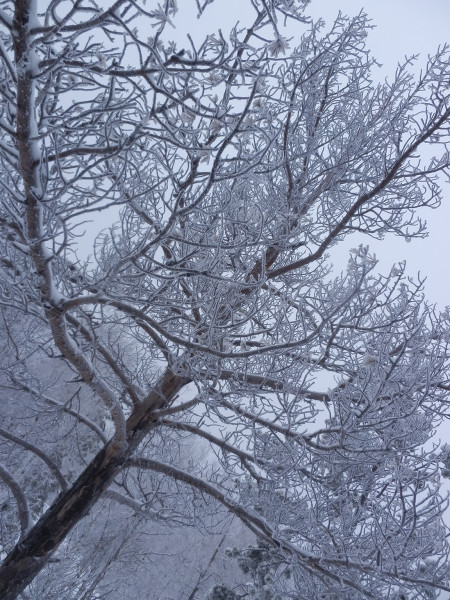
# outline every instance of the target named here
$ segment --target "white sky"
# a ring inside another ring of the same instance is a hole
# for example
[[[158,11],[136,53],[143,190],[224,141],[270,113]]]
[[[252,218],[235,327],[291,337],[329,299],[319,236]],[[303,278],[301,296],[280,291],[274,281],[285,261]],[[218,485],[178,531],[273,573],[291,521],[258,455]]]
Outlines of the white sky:
[[[407,56],[420,53],[418,68],[425,62],[428,55],[434,53],[438,46],[450,42],[450,0],[337,0],[312,0],[308,12],[315,17],[323,17],[329,26],[339,10],[348,15],[355,15],[363,8],[377,27],[369,33],[368,46],[377,60],[383,65],[376,76],[382,78],[393,76],[397,63]],[[367,241],[374,250],[380,260],[380,270],[386,271],[392,263],[406,258],[408,274],[413,275],[420,271],[421,275],[427,275],[426,293],[430,301],[438,303],[440,309],[450,304],[450,282],[448,282],[450,253],[450,183],[443,181],[443,201],[440,209],[421,213],[428,223],[429,237],[424,240],[414,240],[408,245],[404,241],[390,238],[383,242]],[[349,248],[354,245],[354,240],[348,240],[344,247]]]
[[[428,55],[434,53],[438,46],[450,41],[450,0],[312,0],[306,12],[315,19],[322,18],[326,21],[326,29],[330,28],[339,11],[352,17],[364,9],[376,27],[368,33],[368,47],[382,66],[373,73],[379,81],[392,77],[398,62],[402,62],[405,56],[420,54],[417,70],[425,63]],[[450,183],[444,182],[443,206],[438,210],[421,212],[422,218],[428,222],[429,237],[424,240],[413,240],[409,245],[402,239],[390,237],[381,242],[368,238],[356,239],[356,235],[347,239],[332,256],[338,270],[344,269],[348,259],[348,250],[359,243],[369,244],[372,250],[380,261],[379,272],[388,273],[392,264],[407,259],[407,274],[415,277],[419,271],[422,276],[427,275],[426,296],[432,303],[436,302],[441,309],[450,304],[450,285],[447,281],[447,262],[450,258],[450,233],[447,226],[450,222]],[[201,21],[197,20],[192,0],[178,0],[180,12],[176,19],[177,29],[172,35],[179,41],[178,48],[189,47],[185,36],[188,31],[196,41],[203,40],[205,35],[221,28],[225,36],[238,19],[244,27],[254,14],[246,0],[215,0],[214,4],[207,7]],[[293,37],[291,47],[296,45],[295,32],[288,35]],[[299,24],[299,35],[306,29]]]
[[[418,65],[423,64],[429,54],[433,54],[438,46],[450,42],[450,0],[337,0],[312,0],[309,10],[310,14],[316,17],[322,16],[329,25],[340,8],[344,14],[355,15],[363,8],[377,27],[369,33],[368,46],[377,60],[383,65],[380,70],[380,79],[392,76],[397,64],[405,55],[420,54]],[[450,283],[449,279],[450,247],[450,182],[443,181],[443,205],[437,210],[422,213],[428,224],[429,236],[424,240],[413,240],[409,245],[401,240],[388,238],[383,242],[369,241],[380,260],[380,270],[386,272],[392,263],[403,259],[407,259],[407,270],[411,276],[420,271],[421,275],[427,275],[426,294],[429,301],[437,303],[440,310],[450,304]],[[444,423],[437,432],[434,441],[449,441],[450,427],[448,423]],[[444,480],[441,486],[441,494],[450,493],[450,481]],[[448,600],[450,596],[442,592],[439,596],[439,600]],[[445,521],[450,527],[450,511],[447,509]],[[353,244],[351,238],[342,245],[349,249]]]
[[[368,47],[382,66],[374,75],[380,80],[391,77],[395,70],[397,63],[407,56],[420,53],[418,65],[423,64],[428,54],[433,54],[437,47],[450,41],[450,0],[313,0],[306,13],[316,18],[322,17],[329,28],[339,11],[350,16],[357,15],[363,8],[377,28],[369,32]],[[437,303],[440,308],[450,304],[450,284],[448,280],[450,255],[450,182],[444,183],[443,206],[438,210],[421,214],[428,221],[429,237],[424,240],[415,240],[410,244],[396,238],[388,238],[381,243],[369,238],[361,241],[370,245],[380,260],[379,270],[387,274],[393,263],[406,259],[408,273],[413,276],[419,272],[428,276],[426,291],[429,300]],[[199,42],[206,34],[213,33],[221,28],[226,35],[238,19],[245,26],[249,0],[216,0],[213,6],[208,6],[202,21],[197,21],[194,0],[178,0],[180,12],[176,20],[177,30],[168,32],[179,41],[178,48],[187,47],[186,32]],[[348,250],[358,242],[354,236],[344,242],[336,257],[337,262],[344,267],[348,259]],[[88,239],[93,237],[102,228],[109,225],[97,223],[85,227]],[[441,428],[438,435],[446,438],[446,430]],[[148,4],[153,7],[157,4],[157,0],[151,0]],[[98,0],[99,4],[109,4],[108,0]],[[291,47],[296,45],[296,40],[292,39]],[[85,253],[80,248],[80,255]],[[149,30],[149,36],[154,32]]]
[[[331,26],[339,11],[350,16],[356,15],[364,9],[376,27],[368,33],[368,47],[382,66],[373,73],[378,80],[392,77],[398,62],[402,62],[405,56],[420,54],[417,70],[425,63],[428,54],[433,54],[437,47],[450,41],[450,0],[312,0],[306,12],[315,19],[324,18],[327,30]],[[392,264],[407,259],[407,274],[415,277],[419,271],[422,276],[427,276],[426,291],[427,298],[441,309],[450,304],[450,282],[447,282],[449,270],[447,264],[450,260],[450,183],[443,181],[443,203],[439,210],[421,212],[422,218],[428,222],[429,237],[424,240],[414,240],[409,244],[399,238],[389,237],[381,242],[367,238],[358,239],[354,235],[342,243],[337,251],[333,251],[333,260],[339,272],[347,264],[349,249],[360,243],[368,244],[380,261],[378,271],[388,273]],[[233,25],[239,20],[244,28],[255,15],[248,0],[215,0],[214,4],[208,6],[202,18],[198,21],[194,0],[178,0],[179,12],[175,20],[177,30],[168,29],[169,36],[178,41],[178,48],[190,47],[185,34],[190,33],[196,42],[201,42],[208,33],[215,33],[220,27],[226,37]],[[109,226],[106,222],[102,224],[95,222],[85,226],[85,240],[93,239],[100,229]],[[80,256],[91,253],[90,243],[84,252],[80,247]],[[293,36],[291,47],[296,45],[295,32],[288,34]],[[299,25],[299,37],[306,26]]]

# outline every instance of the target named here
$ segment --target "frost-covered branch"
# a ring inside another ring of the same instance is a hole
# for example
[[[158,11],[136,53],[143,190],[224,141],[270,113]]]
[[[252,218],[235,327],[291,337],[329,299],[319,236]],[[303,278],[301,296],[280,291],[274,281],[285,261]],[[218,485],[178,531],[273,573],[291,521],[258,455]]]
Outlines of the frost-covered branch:
[[[21,486],[11,473],[9,472],[7,468],[0,464],[0,477],[9,488],[14,497],[16,503],[21,532],[21,537],[23,537],[28,531],[32,525],[32,520],[27,500]]]
[[[58,482],[62,490],[67,489],[67,483],[60,470],[51,458],[44,452],[36,446],[27,441],[16,436],[0,427],[0,436],[11,441],[38,456],[47,466]]]
[[[391,79],[375,85],[371,72],[376,63],[365,46],[369,20],[363,12],[351,19],[340,14],[329,31],[309,19],[305,0],[252,0],[231,32],[217,29],[219,2],[197,2],[198,13],[213,16],[196,35],[180,40],[175,28],[196,5],[168,0],[148,6],[142,0],[118,0],[105,8],[93,2],[2,1],[0,9],[0,302],[3,311],[0,386],[13,400],[0,403],[3,438],[0,459],[14,475],[17,456],[32,452],[61,485],[61,494],[52,501],[48,478],[23,470],[26,496],[36,523],[30,527],[21,511],[22,539],[18,545],[7,527],[1,534],[0,597],[15,600],[34,579],[41,585],[41,572],[59,547],[71,548],[70,531],[91,512],[94,524],[86,542],[80,535],[74,551],[86,556],[98,546],[97,531],[123,519],[124,505],[171,526],[197,525],[211,532],[220,520],[217,501],[281,554],[292,572],[291,591],[314,600],[335,594],[339,597],[428,598],[430,589],[447,589],[449,545],[440,488],[440,453],[428,447],[442,421],[448,417],[450,315],[425,304],[423,278],[411,279],[402,258],[384,275],[365,239],[420,238],[426,236],[425,210],[439,206],[441,176],[450,174],[449,48],[441,47],[418,76],[411,74],[412,60],[406,60]],[[351,235],[355,240],[342,274],[333,265],[334,247]],[[97,593],[95,572],[83,589]],[[101,496],[113,499],[105,512]],[[422,158],[430,148],[437,157]]]

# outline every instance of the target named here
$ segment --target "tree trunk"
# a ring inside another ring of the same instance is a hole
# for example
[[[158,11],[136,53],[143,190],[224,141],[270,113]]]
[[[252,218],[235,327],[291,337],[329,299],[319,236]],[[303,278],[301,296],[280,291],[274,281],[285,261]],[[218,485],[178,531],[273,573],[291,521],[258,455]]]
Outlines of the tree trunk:
[[[89,465],[68,490],[60,494],[43,516],[16,545],[7,557],[0,568],[0,599],[5,600],[15,600],[46,564],[51,556],[70,531],[89,511],[118,474],[125,461],[131,456],[145,436],[156,422],[153,412],[164,404],[170,402],[180,390],[190,381],[186,378],[175,375],[168,369],[142,405],[136,408],[127,420],[127,444],[121,446],[111,441],[101,449]]]

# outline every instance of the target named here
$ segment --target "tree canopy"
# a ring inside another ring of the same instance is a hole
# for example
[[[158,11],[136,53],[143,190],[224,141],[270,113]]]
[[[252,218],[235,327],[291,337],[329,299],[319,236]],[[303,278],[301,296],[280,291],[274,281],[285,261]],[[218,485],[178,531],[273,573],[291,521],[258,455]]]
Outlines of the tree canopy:
[[[214,25],[201,42],[191,37],[182,49],[173,30],[178,18],[177,1],[116,0],[108,9],[87,0],[3,0],[0,4],[0,161],[0,296],[3,338],[0,468],[2,509],[0,597],[13,600],[46,571],[70,532],[102,499],[149,520],[201,526],[222,507],[244,523],[276,566],[264,566],[265,575],[289,568],[291,575],[283,597],[321,599],[431,599],[449,588],[447,529],[442,519],[447,502],[440,493],[440,462],[448,456],[432,440],[436,428],[448,417],[450,312],[440,313],[423,300],[423,281],[409,276],[403,261],[383,275],[365,239],[399,236],[409,240],[426,235],[422,212],[441,203],[440,176],[449,174],[450,58],[448,46],[440,48],[417,77],[410,74],[411,60],[399,66],[393,80],[375,85],[371,74],[374,63],[365,45],[368,24],[366,16],[338,17],[330,30],[309,21],[305,0],[248,0],[246,18],[227,35]],[[350,234],[357,239],[344,273],[332,270],[332,250]],[[191,3],[202,23],[212,1]],[[202,447],[202,460],[189,460],[187,444]],[[85,233],[89,221],[102,224],[94,242]]]

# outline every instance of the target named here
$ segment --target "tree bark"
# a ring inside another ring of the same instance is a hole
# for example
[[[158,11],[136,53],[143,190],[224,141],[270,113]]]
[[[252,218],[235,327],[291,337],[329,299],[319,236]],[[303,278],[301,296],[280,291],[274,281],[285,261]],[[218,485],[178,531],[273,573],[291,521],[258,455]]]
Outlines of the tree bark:
[[[88,466],[68,490],[60,494],[42,517],[19,541],[7,557],[0,568],[0,599],[5,600],[15,600],[18,596],[37,575],[70,531],[89,511],[118,474],[123,464],[133,453],[147,434],[157,422],[154,411],[169,403],[184,386],[189,383],[189,379],[173,374],[168,368],[157,385],[148,396],[143,404],[139,406],[132,412],[127,421],[127,444],[119,444],[112,440],[102,448]]]

